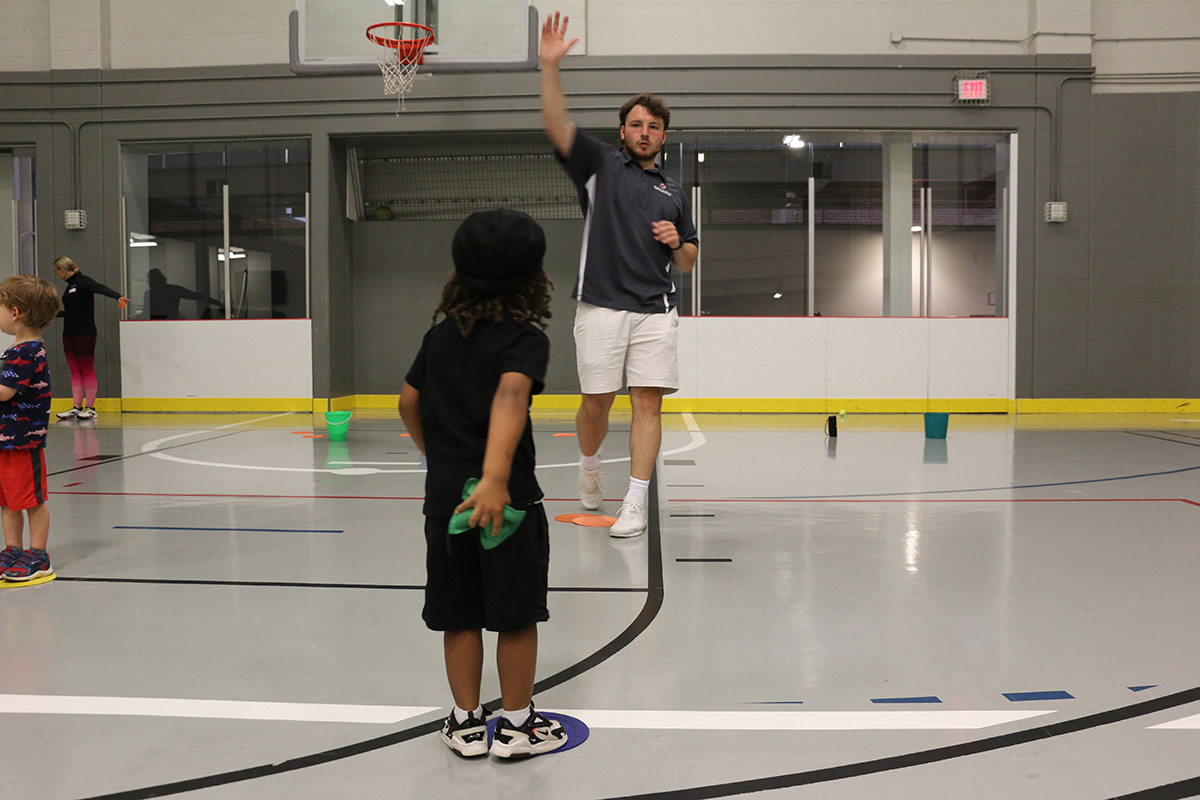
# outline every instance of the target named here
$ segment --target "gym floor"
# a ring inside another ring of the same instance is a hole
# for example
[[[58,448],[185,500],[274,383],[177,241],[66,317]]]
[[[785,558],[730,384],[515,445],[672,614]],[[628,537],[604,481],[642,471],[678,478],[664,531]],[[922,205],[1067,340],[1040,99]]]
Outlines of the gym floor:
[[[925,439],[920,415],[850,415],[835,440],[825,436],[821,415],[667,415],[647,536],[622,542],[603,529],[552,521],[550,621],[542,627],[537,707],[581,720],[591,733],[579,747],[517,763],[460,759],[440,744],[437,733],[449,702],[439,638],[420,622],[424,565],[418,455],[392,412],[356,412],[345,443],[329,441],[320,416],[297,414],[105,414],[97,421],[54,424],[47,449],[54,582],[0,589],[0,737],[11,795],[42,798],[551,798],[930,798],[1173,798],[1200,795],[1200,415],[1088,416],[951,415],[947,440]],[[573,414],[535,414],[540,477],[550,518],[577,511]],[[616,416],[605,450],[606,513],[616,513],[627,475],[627,418]],[[491,707],[498,694],[490,636],[483,691]]]

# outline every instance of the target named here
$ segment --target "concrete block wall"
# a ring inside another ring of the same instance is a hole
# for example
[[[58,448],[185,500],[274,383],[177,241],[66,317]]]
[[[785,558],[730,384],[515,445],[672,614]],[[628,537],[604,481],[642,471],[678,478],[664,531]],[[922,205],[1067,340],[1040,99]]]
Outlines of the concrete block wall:
[[[1200,5],[1193,0],[940,0],[748,0],[732,5],[705,0],[539,0],[535,4],[543,14],[558,9],[572,17],[572,34],[582,38],[574,54],[623,56],[800,54],[817,55],[968,55],[1092,54],[1101,75],[1193,73],[1200,69]],[[288,63],[287,17],[296,0],[5,0],[5,28],[0,34],[0,69],[39,71],[49,68],[159,68]],[[363,21],[381,13],[385,6],[374,0],[347,0],[334,5],[304,0],[318,17],[326,4],[354,23],[345,29],[355,47],[360,46]],[[498,0],[443,0],[447,16],[479,16]]]

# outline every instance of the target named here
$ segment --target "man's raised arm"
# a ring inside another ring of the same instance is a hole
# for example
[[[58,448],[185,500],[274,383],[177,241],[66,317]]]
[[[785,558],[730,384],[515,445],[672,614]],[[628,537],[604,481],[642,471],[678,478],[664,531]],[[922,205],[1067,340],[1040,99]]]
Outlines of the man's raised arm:
[[[573,45],[578,41],[578,36],[569,40],[565,39],[568,17],[560,15],[559,11],[547,16],[542,29],[540,48],[541,80],[541,100],[544,130],[555,149],[564,159],[570,156],[575,137],[575,127],[569,116],[566,97],[562,84],[559,64]]]

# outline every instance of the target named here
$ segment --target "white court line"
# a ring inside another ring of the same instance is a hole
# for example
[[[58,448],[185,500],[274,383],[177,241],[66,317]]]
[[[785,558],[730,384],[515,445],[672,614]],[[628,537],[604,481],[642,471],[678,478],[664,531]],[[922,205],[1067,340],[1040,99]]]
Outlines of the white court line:
[[[777,712],[646,710],[566,710],[556,711],[580,719],[592,729],[795,731],[864,730],[974,730],[1038,717],[1055,711],[964,710],[918,711],[783,711]],[[0,695],[0,714],[46,714],[130,716],[381,724],[392,724],[441,710],[437,707],[324,704],[159,698],[38,695]]]
[[[329,469],[317,468],[251,465],[205,461],[185,458],[156,450],[163,443],[177,439],[203,434],[222,429],[289,415],[285,413],[269,417],[245,421],[213,429],[186,433],[159,439],[142,446],[142,452],[160,459],[188,465],[259,471],[273,471],[314,474],[324,473],[348,476],[362,475],[424,473],[425,469],[418,468],[404,469],[381,469],[376,466],[348,466]],[[680,414],[692,438],[687,445],[661,453],[662,457],[674,455],[696,449],[704,445],[707,441],[691,413],[685,412]],[[373,464],[417,467],[419,463],[405,462],[330,462],[338,464]],[[570,462],[551,464],[537,464],[536,469],[567,468],[578,468],[578,459]],[[602,459],[603,463],[629,462],[629,457]]]
[[[344,723],[393,724],[438,710],[433,707],[318,704],[161,698],[37,695],[0,695],[0,714],[52,714],[165,717]]]
[[[283,417],[290,416],[292,412],[286,412],[265,417],[231,423],[227,425],[214,428],[197,431],[192,431],[158,439],[148,443],[142,446],[141,452],[149,452],[158,448],[162,443],[192,436],[207,434],[213,432]]]
[[[1028,719],[1057,712],[1044,710],[1024,711],[992,710],[892,711],[807,711],[761,712],[737,711],[557,710],[563,714],[578,718],[591,728],[666,730],[824,731],[843,730],[974,730]]]
[[[1200,713],[1177,720],[1162,724],[1152,726],[1148,729],[1152,729],[1200,730]]]

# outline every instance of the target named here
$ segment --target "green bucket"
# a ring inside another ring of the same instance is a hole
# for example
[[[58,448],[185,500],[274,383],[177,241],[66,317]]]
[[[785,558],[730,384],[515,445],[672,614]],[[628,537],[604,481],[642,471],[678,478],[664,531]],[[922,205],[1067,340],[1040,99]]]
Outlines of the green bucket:
[[[345,411],[336,411],[332,412],[325,412],[324,416],[327,427],[328,435],[329,440],[336,442],[345,441],[347,437],[348,424],[353,412]]]
[[[925,437],[929,439],[945,439],[947,435],[949,413],[928,412],[924,414]]]

